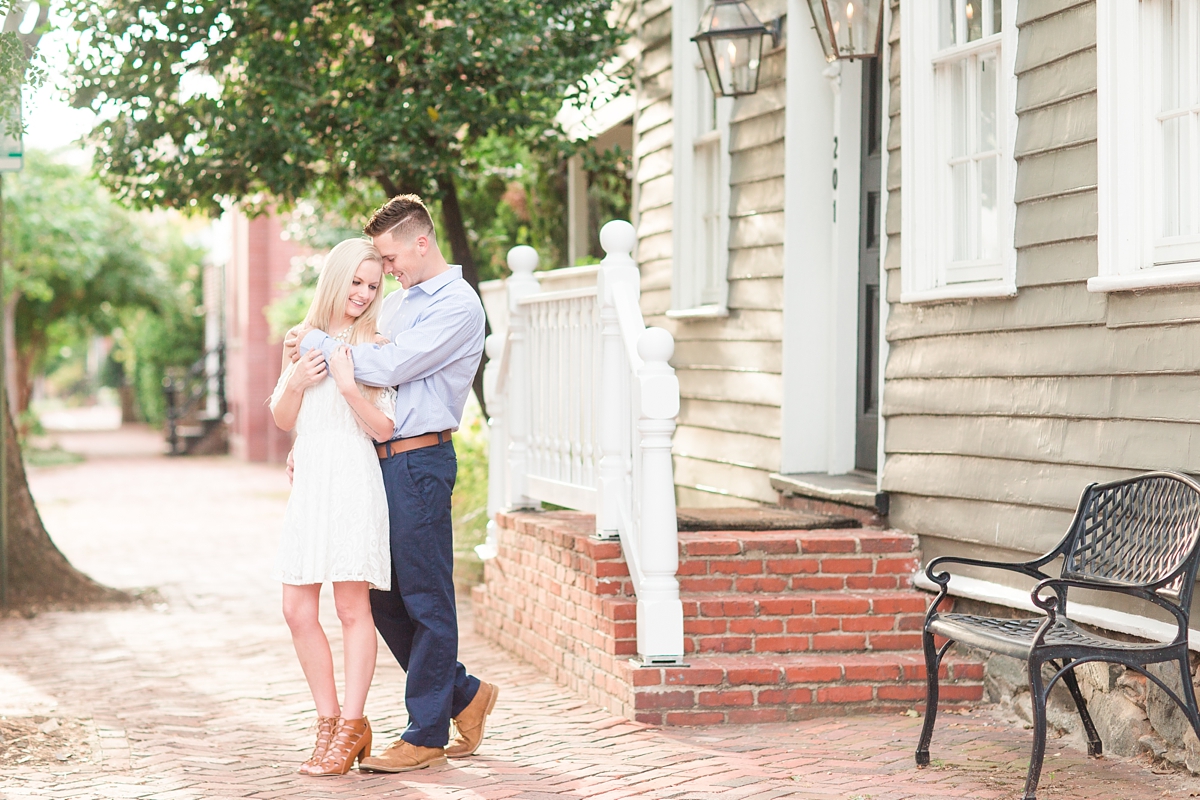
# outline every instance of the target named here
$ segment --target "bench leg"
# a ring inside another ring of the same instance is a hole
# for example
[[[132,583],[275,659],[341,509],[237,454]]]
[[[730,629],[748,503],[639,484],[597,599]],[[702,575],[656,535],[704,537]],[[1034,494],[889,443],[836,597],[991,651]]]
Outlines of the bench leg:
[[[1043,764],[1046,739],[1047,717],[1046,709],[1048,692],[1044,686],[1041,671],[1041,662],[1036,662],[1031,660],[1028,664],[1033,716],[1033,742],[1023,800],[1036,800],[1036,791],[1040,778],[1040,774]]]
[[[927,766],[930,762],[929,748],[936,719],[939,699],[939,672],[941,656],[936,647],[933,635],[927,629],[923,633],[923,646],[927,675],[927,696],[923,724],[915,759],[918,767]]]
[[[1091,718],[1074,673],[1074,667],[1069,667],[1063,674],[1063,678],[1076,706],[1085,730],[1088,742],[1088,755],[1094,757],[1100,757],[1102,753],[1102,742]]]

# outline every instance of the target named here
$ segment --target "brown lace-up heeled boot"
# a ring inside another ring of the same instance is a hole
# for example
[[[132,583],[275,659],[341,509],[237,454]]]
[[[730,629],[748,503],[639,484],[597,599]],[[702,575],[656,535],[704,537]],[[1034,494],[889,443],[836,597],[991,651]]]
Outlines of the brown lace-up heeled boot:
[[[342,718],[337,719],[332,738],[323,758],[305,774],[319,776],[345,775],[357,760],[371,756],[372,732],[368,721],[365,717],[360,719],[349,720]]]
[[[312,755],[300,767],[298,771],[302,774],[307,774],[323,759],[331,741],[338,717],[318,717],[317,724],[317,737]]]

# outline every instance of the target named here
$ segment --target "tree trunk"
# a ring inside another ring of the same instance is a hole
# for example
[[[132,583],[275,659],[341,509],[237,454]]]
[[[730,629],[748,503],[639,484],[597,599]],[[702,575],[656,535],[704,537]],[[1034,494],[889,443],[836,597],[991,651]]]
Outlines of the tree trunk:
[[[73,567],[56,547],[45,530],[30,492],[15,429],[10,416],[6,415],[5,451],[8,489],[7,495],[8,603],[9,608],[34,609],[47,607],[74,608],[100,603],[125,602],[131,599],[130,594],[101,585]]]
[[[452,176],[446,174],[438,179],[441,197],[443,224],[454,261],[462,266],[463,277],[479,295],[479,282],[478,271],[471,251],[463,217],[457,194],[457,189]],[[473,391],[477,398],[484,418],[488,417],[486,403],[483,390],[483,374],[487,359],[484,353],[472,385]],[[491,334],[490,325],[485,318],[485,335]]]

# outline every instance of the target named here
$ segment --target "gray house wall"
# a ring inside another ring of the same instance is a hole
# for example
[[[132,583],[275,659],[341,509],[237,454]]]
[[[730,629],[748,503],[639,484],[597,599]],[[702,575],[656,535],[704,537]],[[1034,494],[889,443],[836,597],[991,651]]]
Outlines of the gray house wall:
[[[733,506],[776,502],[778,495],[770,486],[769,475],[779,470],[781,438],[783,298],[785,46],[764,56],[758,93],[735,100],[727,143],[730,151],[729,317],[688,321],[670,318],[673,232],[673,134],[671,11],[670,0],[650,0],[642,4],[640,38],[644,46],[636,77],[638,109],[635,121],[635,195],[637,199],[638,259],[642,274],[642,308],[647,324],[667,328],[677,340],[673,364],[680,382],[681,406],[674,448],[677,497],[681,506]],[[761,18],[770,19],[784,12],[785,2],[751,2]]]
[[[885,334],[890,346],[883,401],[886,428],[883,488],[891,494],[891,524],[920,535],[927,558],[947,552],[1041,553],[1061,538],[1085,485],[1158,468],[1200,473],[1200,307],[1200,289],[1189,287],[1144,292],[1092,293],[1085,282],[1097,274],[1096,13],[1092,0],[1022,0],[1018,6],[1016,192],[1017,296],[919,305],[900,303],[899,241],[902,188],[900,157],[899,6],[892,2],[889,155],[886,268],[890,314]]]

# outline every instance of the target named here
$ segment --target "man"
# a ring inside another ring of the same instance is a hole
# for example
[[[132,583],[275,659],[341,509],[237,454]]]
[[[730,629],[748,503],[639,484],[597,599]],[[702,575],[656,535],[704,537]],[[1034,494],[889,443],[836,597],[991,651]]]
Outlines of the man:
[[[402,772],[444,763],[447,757],[466,757],[476,752],[500,690],[468,674],[457,658],[458,636],[453,581],[451,494],[458,469],[450,433],[457,428],[481,358],[485,325],[483,308],[475,291],[462,278],[460,266],[447,264],[437,244],[429,211],[417,195],[400,195],[378,209],[364,228],[383,257],[384,271],[398,279],[405,291],[387,296],[381,315],[382,332],[391,342],[385,345],[363,344],[352,348],[356,379],[366,385],[398,387],[393,440],[377,445],[389,507],[393,577],[391,590],[370,592],[376,627],[407,675],[406,702],[410,722],[403,735],[379,755],[361,760],[360,769],[384,772]],[[301,328],[290,333],[284,343],[295,358],[316,347],[328,358],[342,345],[323,332]],[[454,718],[459,737],[448,747],[449,721]]]

